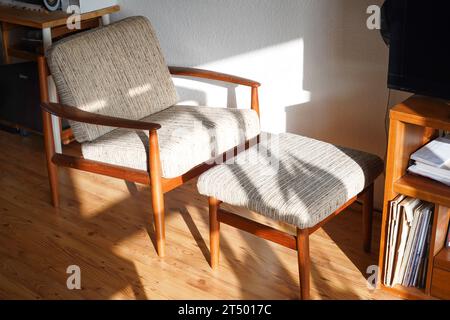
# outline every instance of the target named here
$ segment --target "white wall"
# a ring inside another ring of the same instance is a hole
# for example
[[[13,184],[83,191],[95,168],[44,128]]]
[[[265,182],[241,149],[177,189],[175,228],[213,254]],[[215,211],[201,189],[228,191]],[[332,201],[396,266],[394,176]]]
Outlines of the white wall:
[[[367,7],[372,4],[382,4],[382,0],[147,0],[121,0],[122,12],[114,17],[118,19],[132,15],[143,15],[149,17],[157,32],[168,63],[172,65],[193,66],[234,74],[262,82],[260,97],[263,129],[272,132],[291,132],[306,135],[341,145],[356,148],[384,156],[385,144],[384,118],[388,92],[386,88],[388,50],[377,32],[366,29]],[[210,83],[196,84],[189,80],[176,79],[181,102],[193,104],[217,106],[248,107],[250,102],[249,89],[230,86],[215,86]],[[376,202],[380,207],[382,196],[382,183],[378,182]]]

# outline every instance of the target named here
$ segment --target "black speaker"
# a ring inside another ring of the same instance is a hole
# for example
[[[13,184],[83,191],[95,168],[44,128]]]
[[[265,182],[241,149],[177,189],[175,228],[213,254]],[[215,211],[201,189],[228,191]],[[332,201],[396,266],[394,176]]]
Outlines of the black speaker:
[[[45,0],[43,1],[46,8],[50,11],[55,11],[60,9],[61,5],[61,1],[59,0]]]
[[[39,84],[37,64],[34,62],[21,63],[4,65],[0,65],[0,119],[12,124],[16,124],[23,128],[30,129],[37,132],[42,132],[42,119],[40,107],[40,99]]]

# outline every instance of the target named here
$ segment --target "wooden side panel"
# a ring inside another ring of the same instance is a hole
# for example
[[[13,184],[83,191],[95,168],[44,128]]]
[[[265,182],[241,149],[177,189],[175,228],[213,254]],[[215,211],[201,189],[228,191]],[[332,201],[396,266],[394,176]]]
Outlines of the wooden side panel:
[[[386,163],[386,172],[385,189],[381,231],[380,246],[380,252],[379,263],[380,269],[379,276],[380,274],[379,282],[382,283],[382,279],[384,279],[384,267],[385,251],[386,237],[388,225],[388,218],[389,214],[388,209],[389,203],[396,195],[393,189],[393,182],[395,178],[400,173],[396,169],[398,160],[395,155],[398,153],[401,148],[401,143],[399,138],[403,138],[405,127],[400,121],[392,120],[390,122],[389,139]]]
[[[437,210],[437,214],[435,218],[436,219],[436,223],[434,227],[436,228],[434,233],[435,237],[433,255],[436,256],[445,246],[449,222],[450,213],[450,209],[442,206],[439,206]]]
[[[443,270],[439,268],[435,268],[433,274],[432,281],[431,294],[435,297],[442,299],[449,300],[450,298],[450,272]]]
[[[442,250],[441,251],[435,258],[434,265],[436,267],[447,271],[450,272],[450,248],[446,248]]]
[[[432,288],[432,280],[434,277],[434,272],[433,268],[434,264],[434,257],[444,248],[447,234],[449,217],[449,209],[441,206],[436,206],[433,222],[432,235],[430,245],[430,255],[428,263],[428,268],[426,288],[425,292],[428,294],[431,294]]]

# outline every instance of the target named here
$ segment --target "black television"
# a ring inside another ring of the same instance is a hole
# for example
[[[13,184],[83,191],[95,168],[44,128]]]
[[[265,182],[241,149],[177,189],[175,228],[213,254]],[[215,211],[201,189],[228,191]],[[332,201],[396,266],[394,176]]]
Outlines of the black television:
[[[394,89],[450,100],[450,0],[387,0],[383,7],[383,28],[382,32],[390,47],[389,62],[388,87]]]

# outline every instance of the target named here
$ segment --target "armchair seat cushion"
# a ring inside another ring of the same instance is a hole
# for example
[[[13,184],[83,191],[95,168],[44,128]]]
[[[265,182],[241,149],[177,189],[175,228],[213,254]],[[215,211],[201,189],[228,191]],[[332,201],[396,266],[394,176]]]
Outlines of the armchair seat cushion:
[[[229,109],[204,107],[174,106],[141,120],[161,124],[158,135],[162,168],[162,174],[164,178],[174,178],[182,175],[197,166],[259,135],[260,131],[258,114],[252,110]],[[148,158],[149,147],[148,132],[138,130],[116,129],[90,142],[82,143],[82,152],[85,159],[131,168],[148,171]]]

